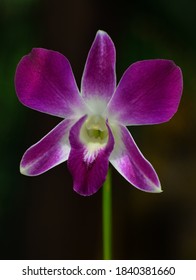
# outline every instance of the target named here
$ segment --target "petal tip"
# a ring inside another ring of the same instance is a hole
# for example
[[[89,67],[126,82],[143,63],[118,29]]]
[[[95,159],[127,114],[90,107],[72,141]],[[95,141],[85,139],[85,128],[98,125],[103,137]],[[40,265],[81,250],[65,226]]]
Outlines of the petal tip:
[[[113,46],[112,38],[111,40],[111,38],[107,32],[103,30],[98,30],[96,34],[96,38],[99,37],[101,37],[105,39],[105,40],[109,39],[112,43]]]
[[[161,186],[154,188],[152,192],[155,193],[162,193],[163,191],[161,188]]]
[[[108,34],[104,31],[100,29],[100,30],[97,31],[97,35],[104,35]]]
[[[139,186],[133,185],[134,186],[138,189],[144,192],[149,193],[162,193],[163,191],[161,188],[161,186],[154,186],[150,189],[141,188],[137,187]]]
[[[19,169],[21,174],[24,175],[29,176],[27,169],[28,171],[28,169],[24,167],[23,167],[21,164]]]
[[[159,180],[157,176],[158,183],[157,181],[157,183],[153,183],[152,186],[152,188],[147,192],[154,193],[162,193],[163,191],[161,187],[160,181]]]
[[[133,186],[140,190],[141,191],[148,193],[161,193],[164,191],[162,190],[160,184],[159,186],[153,185],[152,188],[148,189],[142,188],[137,186],[133,184]]]
[[[23,159],[23,157],[20,164],[19,170],[22,175],[29,176],[33,176],[35,175],[31,174],[31,168],[29,168],[29,165],[25,164],[24,165]]]
[[[87,192],[79,190],[77,186],[74,185],[73,189],[75,193],[76,193],[81,196],[86,197],[92,196],[94,194],[99,190],[93,191],[89,191],[91,192],[85,191]]]

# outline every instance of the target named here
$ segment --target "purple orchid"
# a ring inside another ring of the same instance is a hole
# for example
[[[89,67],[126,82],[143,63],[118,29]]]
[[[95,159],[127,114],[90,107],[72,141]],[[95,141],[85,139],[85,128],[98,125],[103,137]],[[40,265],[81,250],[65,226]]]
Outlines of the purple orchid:
[[[161,187],[158,177],[153,167],[144,157],[139,150],[126,126],[135,125],[157,124],[168,121],[177,111],[182,93],[182,74],[180,69],[173,61],[160,59],[139,61],[133,64],[126,70],[116,88],[115,57],[115,47],[109,35],[102,31],[98,31],[88,55],[81,83],[81,92],[78,90],[69,61],[61,54],[55,51],[39,48],[33,49],[31,53],[23,57],[16,68],[15,85],[18,99],[26,106],[41,112],[64,118],[56,127],[37,143],[29,148],[25,153],[21,161],[20,169],[22,174],[33,176],[38,175],[67,160],[68,167],[73,177],[75,191],[82,195],[91,195],[99,190],[106,178],[110,162],[126,180],[139,189],[148,192],[161,192]]]

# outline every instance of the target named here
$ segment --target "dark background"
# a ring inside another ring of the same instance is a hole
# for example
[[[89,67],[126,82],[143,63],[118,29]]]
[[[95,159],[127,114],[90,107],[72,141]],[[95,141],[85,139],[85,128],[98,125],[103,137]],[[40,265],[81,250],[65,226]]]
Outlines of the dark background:
[[[182,68],[184,79],[184,92],[178,112],[169,123],[152,126],[130,127],[130,130],[142,152],[155,168],[162,183],[163,194],[148,194],[134,188],[113,169],[113,259],[196,259],[196,187],[195,183],[196,163],[195,135],[196,131],[196,1],[180,0],[95,1],[91,0],[0,0],[0,7],[0,249],[0,259],[102,259],[102,242],[101,191],[90,197],[82,197],[72,190],[72,179],[64,163],[40,176],[32,178],[19,174],[19,163],[24,151],[47,133],[61,120],[32,110],[21,105],[17,99],[14,88],[14,75],[17,64],[23,55],[28,54],[33,47],[42,47],[59,51],[65,55],[71,63],[76,80],[79,86],[86,57],[97,30],[105,30],[113,39],[117,52],[117,75],[118,81],[126,68],[136,60],[159,58],[172,59]]]

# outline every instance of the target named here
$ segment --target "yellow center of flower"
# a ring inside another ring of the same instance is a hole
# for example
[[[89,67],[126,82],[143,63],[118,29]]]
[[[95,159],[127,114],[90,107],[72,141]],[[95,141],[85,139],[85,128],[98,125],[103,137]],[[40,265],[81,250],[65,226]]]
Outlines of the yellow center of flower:
[[[93,144],[93,143],[101,145],[101,146],[107,143],[108,139],[108,129],[106,125],[105,119],[102,116],[98,115],[92,115],[94,116],[89,116],[84,123],[81,129],[80,137],[82,141],[86,144]]]

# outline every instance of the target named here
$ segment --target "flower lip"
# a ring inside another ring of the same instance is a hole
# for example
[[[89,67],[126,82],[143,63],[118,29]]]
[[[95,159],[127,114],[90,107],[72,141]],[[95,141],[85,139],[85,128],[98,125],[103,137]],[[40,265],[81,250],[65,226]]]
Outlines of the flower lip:
[[[108,171],[109,163],[109,157],[113,149],[114,145],[114,139],[111,130],[109,126],[106,121],[106,125],[108,130],[108,139],[106,143],[101,144],[98,142],[91,142],[87,144],[82,142],[80,138],[80,133],[83,126],[84,129],[84,124],[88,116],[84,116],[71,128],[69,138],[71,149],[70,154],[68,160],[68,167],[73,176],[74,184],[74,190],[80,194],[85,196],[93,194],[98,191],[104,182]]]

